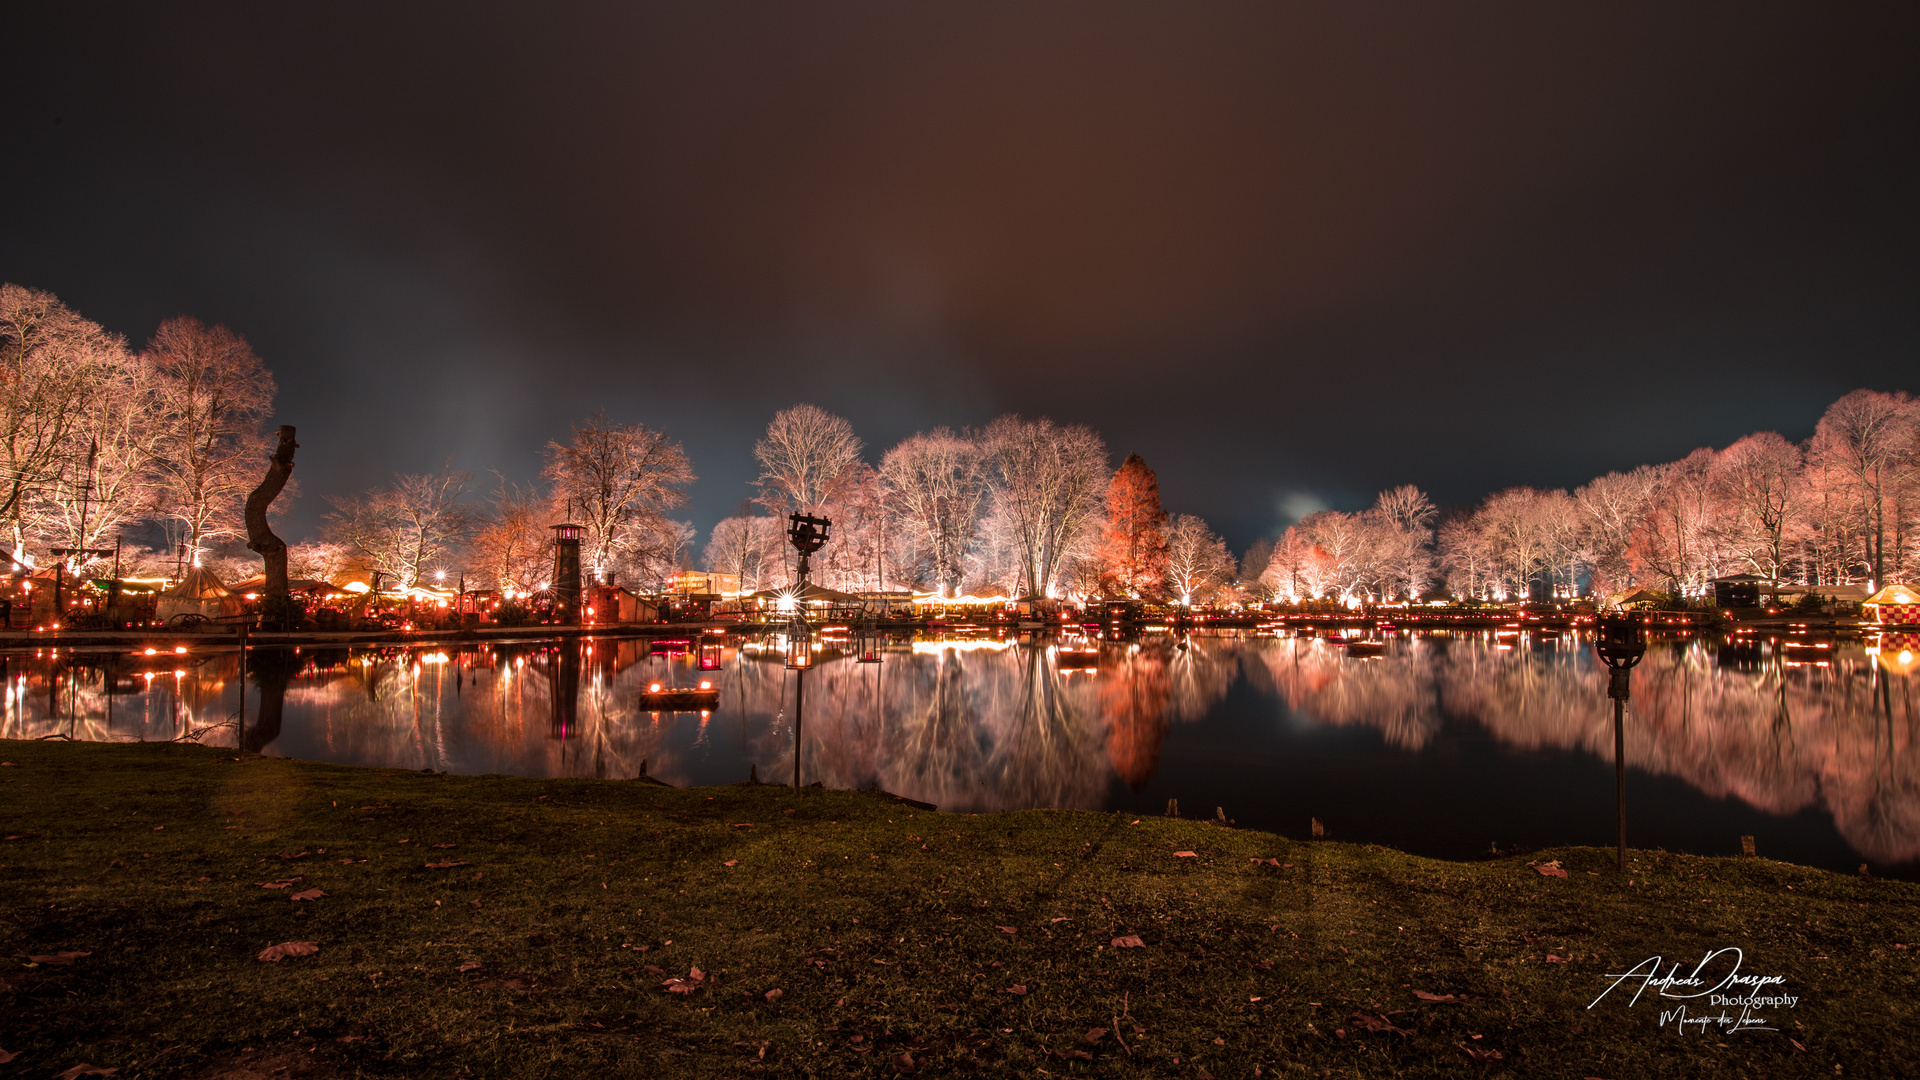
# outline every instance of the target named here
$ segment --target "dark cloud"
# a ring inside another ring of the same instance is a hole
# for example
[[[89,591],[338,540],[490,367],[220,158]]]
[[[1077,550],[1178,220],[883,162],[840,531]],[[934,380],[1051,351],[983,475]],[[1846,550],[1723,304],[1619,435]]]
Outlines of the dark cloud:
[[[136,339],[178,311],[229,323],[252,338],[281,381],[280,419],[301,425],[307,520],[319,497],[440,461],[530,475],[543,442],[595,407],[668,429],[686,442],[702,478],[694,509],[703,527],[744,496],[753,437],[773,409],[803,399],[844,413],[879,447],[926,425],[979,423],[1006,409],[1089,423],[1159,468],[1170,503],[1223,525],[1239,547],[1299,505],[1364,501],[1379,486],[1410,480],[1455,503],[1508,483],[1564,484],[1768,426],[1803,436],[1826,401],[1857,385],[1914,388],[1916,33],[1906,5],[739,4],[559,6],[389,4],[286,6],[47,5],[9,18],[0,276],[50,290]]]

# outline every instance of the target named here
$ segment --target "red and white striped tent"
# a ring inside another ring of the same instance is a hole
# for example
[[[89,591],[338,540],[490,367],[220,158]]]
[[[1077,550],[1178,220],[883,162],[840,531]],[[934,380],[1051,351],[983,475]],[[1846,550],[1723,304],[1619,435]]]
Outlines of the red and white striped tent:
[[[1885,625],[1920,626],[1920,591],[1906,584],[1890,584],[1863,602],[1863,606],[1872,621]]]

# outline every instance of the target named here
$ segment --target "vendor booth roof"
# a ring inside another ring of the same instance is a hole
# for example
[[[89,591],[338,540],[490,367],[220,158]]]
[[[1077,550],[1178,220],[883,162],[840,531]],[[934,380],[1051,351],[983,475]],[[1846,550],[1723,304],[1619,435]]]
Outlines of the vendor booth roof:
[[[1920,591],[1909,585],[1896,583],[1887,586],[1877,592],[1863,603],[1877,605],[1920,605]]]
[[[222,583],[212,570],[204,567],[193,567],[171,588],[165,591],[164,596],[185,599],[217,599],[231,595],[232,591]]]
[[[863,602],[859,596],[826,588],[809,582],[803,589],[788,588],[773,590],[764,590],[752,594],[751,599],[780,601],[789,599],[811,603],[844,604],[857,604]]]

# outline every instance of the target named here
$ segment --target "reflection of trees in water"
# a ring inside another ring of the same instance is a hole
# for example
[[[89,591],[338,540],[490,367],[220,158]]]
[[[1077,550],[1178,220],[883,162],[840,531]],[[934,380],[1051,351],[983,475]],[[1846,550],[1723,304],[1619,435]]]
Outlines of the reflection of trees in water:
[[[1483,636],[1397,638],[1382,658],[1358,660],[1313,639],[1196,638],[1185,651],[1163,638],[1103,646],[1095,674],[1060,672],[1051,649],[1022,645],[891,650],[879,666],[829,658],[807,676],[806,777],[836,787],[879,786],[954,809],[1101,805],[1115,775],[1137,789],[1153,778],[1170,725],[1207,716],[1240,673],[1311,722],[1376,727],[1388,746],[1415,751],[1432,744],[1446,718],[1471,719],[1507,746],[1580,751],[1610,761],[1612,739],[1603,672],[1585,641],[1500,648]],[[282,755],[378,766],[561,776],[633,777],[641,769],[678,784],[722,766],[743,780],[751,763],[771,782],[791,777],[793,675],[778,661],[730,649],[714,716],[646,712],[639,694],[649,680],[685,687],[699,678],[690,657],[651,655],[642,641],[451,648],[377,650],[321,655],[253,652],[247,745]],[[1835,649],[1828,667],[1788,667],[1758,647],[1712,653],[1699,644],[1656,645],[1636,671],[1627,735],[1630,764],[1781,815],[1821,806],[1857,851],[1888,863],[1920,857],[1920,762],[1916,762],[1912,677],[1877,668],[1858,647]],[[233,714],[237,658],[228,653],[186,668],[176,692],[171,668],[149,681],[119,662],[109,700],[105,659],[7,657],[0,735],[21,739],[62,732],[81,739],[171,738],[226,722]]]
[[[1703,644],[1656,645],[1636,670],[1626,735],[1628,762],[1636,768],[1677,777],[1709,796],[1732,798],[1782,816],[1820,805],[1855,849],[1878,862],[1901,862],[1920,857],[1920,774],[1910,676],[1888,674],[1857,649],[1838,649],[1827,667],[1789,667],[1774,661],[1747,672],[1717,665]],[[1266,683],[1291,709],[1322,723],[1376,726],[1389,746],[1418,750],[1437,734],[1443,716],[1471,718],[1506,745],[1532,749],[1579,750],[1611,762],[1613,730],[1605,692],[1607,677],[1587,643],[1564,639],[1556,646],[1500,648],[1485,638],[1400,640],[1380,660],[1353,660],[1315,640],[1281,639],[1248,643],[1248,675]]]
[[[1316,639],[1296,637],[1258,640],[1245,643],[1248,677],[1281,699],[1289,709],[1322,723],[1338,725],[1365,725],[1380,728],[1388,745],[1416,750],[1428,744],[1439,730],[1441,717],[1433,670],[1437,654],[1445,655],[1445,646],[1426,639],[1399,640],[1385,655],[1365,660],[1349,658],[1343,650]]]

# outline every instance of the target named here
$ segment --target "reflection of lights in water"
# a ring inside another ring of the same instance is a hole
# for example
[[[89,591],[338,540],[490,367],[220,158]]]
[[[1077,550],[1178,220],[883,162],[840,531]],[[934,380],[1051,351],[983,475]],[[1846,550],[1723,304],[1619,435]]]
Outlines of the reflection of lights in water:
[[[947,641],[915,641],[911,643],[911,652],[916,655],[937,655],[946,651],[968,652],[982,650],[997,652],[1003,651],[1011,647],[1013,643],[1008,641],[982,640],[949,640]]]

